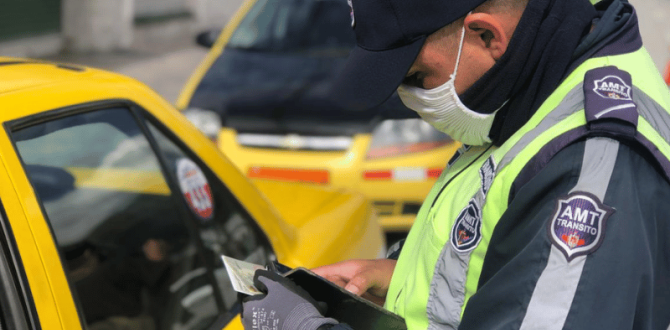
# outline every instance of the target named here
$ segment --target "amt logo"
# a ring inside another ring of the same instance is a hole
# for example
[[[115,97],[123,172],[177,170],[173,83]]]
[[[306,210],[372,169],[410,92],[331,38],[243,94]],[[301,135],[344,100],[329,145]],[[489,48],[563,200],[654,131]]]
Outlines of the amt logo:
[[[599,80],[595,80],[594,83],[595,86],[593,90],[595,93],[604,98],[610,99],[621,100],[631,100],[631,87],[626,84],[620,77],[613,75],[609,75]]]

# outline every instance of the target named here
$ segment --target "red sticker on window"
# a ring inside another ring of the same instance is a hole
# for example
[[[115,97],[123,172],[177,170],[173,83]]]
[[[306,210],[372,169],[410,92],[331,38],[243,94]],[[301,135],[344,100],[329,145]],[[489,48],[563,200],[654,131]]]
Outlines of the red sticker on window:
[[[214,210],[212,194],[210,187],[204,174],[198,166],[192,160],[183,158],[177,161],[177,176],[181,190],[189,206],[193,212],[203,220],[210,220],[213,216]]]

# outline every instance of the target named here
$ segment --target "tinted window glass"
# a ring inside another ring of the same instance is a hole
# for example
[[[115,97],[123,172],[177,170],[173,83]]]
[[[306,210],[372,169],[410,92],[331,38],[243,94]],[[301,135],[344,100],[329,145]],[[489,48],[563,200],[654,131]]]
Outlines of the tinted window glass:
[[[157,157],[131,112],[122,108],[89,112],[38,124],[15,132],[13,136],[29,177],[43,206],[54,233],[75,298],[89,329],[204,329],[224,311],[222,299],[216,294],[219,290],[190,222],[191,217],[181,201],[182,194],[171,190]],[[177,316],[169,312],[180,311]]]
[[[150,131],[156,140],[169,172],[174,175],[198,227],[198,232],[207,253],[212,256],[214,272],[223,298],[226,310],[234,310],[237,294],[232,288],[228,275],[219,256],[223,254],[238,259],[257,264],[266,264],[271,256],[272,251],[269,243],[254,221],[245,212],[231,193],[221,183],[207,167],[202,165],[198,160],[190,156],[152,123],[147,122]]]
[[[350,9],[345,0],[259,0],[248,13],[228,42],[226,47],[262,51],[319,51],[336,48],[341,48],[348,52],[355,44],[355,36],[350,24],[349,15]]]

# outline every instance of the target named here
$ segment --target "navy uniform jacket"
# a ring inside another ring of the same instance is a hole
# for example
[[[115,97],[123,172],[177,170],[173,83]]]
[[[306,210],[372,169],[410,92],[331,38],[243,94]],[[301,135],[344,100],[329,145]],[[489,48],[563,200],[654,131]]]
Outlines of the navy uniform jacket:
[[[636,144],[618,143],[613,157],[607,160],[612,170],[597,178],[598,184],[606,186],[603,203],[612,208],[606,223],[602,243],[586,260],[583,267],[564,274],[550,274],[551,282],[543,286],[543,291],[534,289],[547,269],[552,242],[547,225],[556,213],[557,201],[568,194],[586,172],[581,171],[583,166],[604,161],[596,158],[585,149],[586,141],[577,141],[557,152],[545,165],[515,182],[507,210],[498,223],[489,244],[477,292],[470,299],[463,314],[459,329],[533,329],[532,316],[551,319],[552,315],[543,314],[543,306],[557,304],[567,306],[568,310],[563,329],[619,329],[670,330],[670,184],[649,151]],[[617,22],[616,30],[624,31],[618,41],[601,37],[600,53],[585,51],[581,54],[587,58],[605,52],[627,51],[626,47],[640,47],[641,42],[637,33],[637,19],[633,14],[628,23]],[[349,329],[344,325],[335,325],[332,330]]]

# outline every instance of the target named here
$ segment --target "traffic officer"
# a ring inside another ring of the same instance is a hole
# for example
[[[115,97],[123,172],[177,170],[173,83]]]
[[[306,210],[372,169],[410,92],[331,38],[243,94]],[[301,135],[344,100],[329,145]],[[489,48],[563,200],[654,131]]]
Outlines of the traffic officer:
[[[670,318],[670,93],[641,42],[635,10],[626,0],[604,0],[594,5],[587,0],[353,0],[351,17],[358,42],[335,90],[341,100],[350,101],[349,108],[374,108],[397,90],[404,104],[438,129],[464,143],[427,197],[405,242],[383,260],[354,260],[319,268],[314,271],[359,295],[385,300],[384,307],[404,318],[409,329],[669,329]],[[254,323],[253,310],[274,311],[274,320],[291,321],[290,329],[346,329],[346,325],[325,317],[315,303],[292,292],[290,283],[258,272],[257,280],[265,284],[267,294],[244,304],[243,322],[250,329]]]

